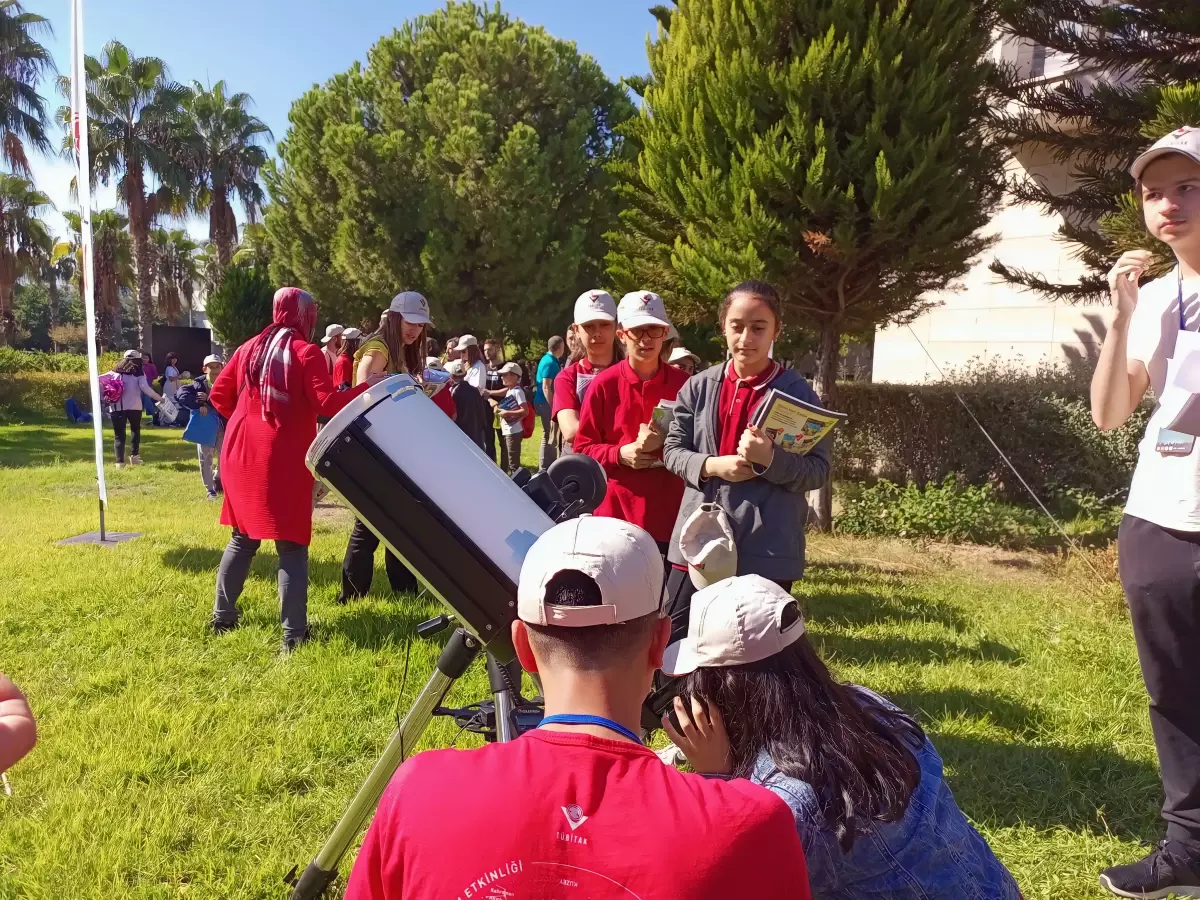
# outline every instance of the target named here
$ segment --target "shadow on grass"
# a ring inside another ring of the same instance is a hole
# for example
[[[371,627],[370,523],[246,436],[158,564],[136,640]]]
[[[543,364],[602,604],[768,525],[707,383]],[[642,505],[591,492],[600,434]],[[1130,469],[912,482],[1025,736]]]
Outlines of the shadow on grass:
[[[926,664],[949,660],[995,661],[1013,663],[1020,661],[1022,657],[1017,651],[996,641],[982,640],[973,646],[935,639],[916,639],[896,637],[875,638],[838,634],[815,634],[814,639],[823,658],[832,663],[843,660],[860,665],[882,662],[906,662]]]
[[[1045,830],[1062,827],[1078,832],[1111,833],[1125,840],[1157,839],[1161,826],[1158,810],[1163,796],[1156,768],[1149,763],[1128,760],[1107,747],[1092,746],[1065,748],[1001,742],[955,735],[931,736],[951,774],[950,781],[959,805],[973,820],[990,827],[1030,826]]]
[[[959,632],[967,629],[967,620],[957,609],[948,605],[895,593],[885,594],[878,591],[878,579],[854,578],[832,579],[817,577],[806,581],[800,590],[800,598],[807,612],[815,619],[832,624],[848,626],[859,626],[916,622],[933,622]],[[825,586],[832,582],[841,585],[841,590],[831,591]]]
[[[24,424],[0,429],[0,466],[12,468],[49,466],[58,463],[90,462],[94,457],[92,425],[72,425],[65,422],[45,422]],[[194,445],[182,440],[177,429],[153,429],[143,421],[141,444],[142,455],[149,464],[194,459],[195,455]],[[111,424],[104,423],[107,463],[113,463],[113,434]]]
[[[208,574],[215,578],[225,548],[176,546],[162,554],[162,562],[167,567],[190,574]],[[323,588],[341,583],[341,562],[327,559],[314,560],[310,555],[309,564],[309,583],[311,588]],[[274,581],[278,570],[278,559],[271,540],[265,540],[252,563],[250,576]]]
[[[1034,738],[1045,729],[1048,723],[1042,711],[998,695],[956,688],[947,689],[888,692],[888,698],[906,711],[915,715],[922,724],[960,717],[988,720],[995,725],[1023,738]]]

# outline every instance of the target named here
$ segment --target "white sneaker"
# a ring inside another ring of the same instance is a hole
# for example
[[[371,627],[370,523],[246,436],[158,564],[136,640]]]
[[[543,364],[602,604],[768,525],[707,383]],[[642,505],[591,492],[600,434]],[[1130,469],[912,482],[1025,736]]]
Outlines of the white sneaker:
[[[114,466],[118,469],[122,469],[124,468],[126,464],[122,462],[117,462]]]
[[[140,455],[133,455],[130,459],[130,463],[135,466],[143,464]]]

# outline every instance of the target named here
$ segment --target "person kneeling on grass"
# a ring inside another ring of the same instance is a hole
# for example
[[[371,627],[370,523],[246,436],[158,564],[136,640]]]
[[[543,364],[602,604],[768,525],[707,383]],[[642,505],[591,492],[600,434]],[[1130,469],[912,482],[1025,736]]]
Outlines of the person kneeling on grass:
[[[659,613],[664,568],[654,540],[640,528],[615,519],[587,516],[556,525],[539,537],[525,558],[519,580],[513,638],[522,667],[541,676],[547,714],[539,728],[515,740],[472,750],[429,750],[406,761],[387,787],[349,879],[345,900],[440,900],[457,897],[706,900],[810,898],[803,853],[786,806],[768,792],[745,782],[708,779],[666,767],[637,737],[641,706],[669,639],[669,621]]]
[[[770,789],[791,807],[804,851],[815,900],[857,900],[868,896],[902,900],[1020,899],[1016,882],[959,809],[944,778],[941,758],[913,718],[867,688],[836,682],[806,637],[804,623],[794,598],[775,583],[755,574],[726,579],[694,594],[687,636],[667,647],[662,671],[684,677],[674,708],[682,730],[678,732],[664,716],[663,727],[698,772],[749,779]]]

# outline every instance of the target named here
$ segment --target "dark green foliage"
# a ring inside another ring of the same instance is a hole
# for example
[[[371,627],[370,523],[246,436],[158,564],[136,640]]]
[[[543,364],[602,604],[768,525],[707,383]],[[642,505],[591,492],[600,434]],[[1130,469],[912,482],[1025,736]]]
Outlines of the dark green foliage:
[[[1102,433],[1092,423],[1089,411],[1086,374],[1045,371],[1029,376],[991,371],[966,384],[914,386],[855,383],[841,384],[839,406],[849,417],[837,433],[834,479],[867,480],[878,478],[923,486],[951,475],[970,485],[992,485],[1006,501],[1033,502],[954,396],[956,389],[1026,480],[1041,497],[1072,488],[1106,497],[1128,487],[1150,408],[1140,408],[1122,428]]]
[[[227,269],[220,284],[207,302],[206,314],[221,342],[229,348],[235,347],[262,331],[272,320],[273,283],[267,273],[257,268],[232,267]]]
[[[357,66],[308,93],[292,106],[289,132],[280,145],[280,163],[265,174],[272,201],[265,220],[272,251],[272,272],[278,282],[300,284],[315,293],[324,315],[343,322],[374,318],[399,289],[418,289],[430,298],[439,326],[505,334],[521,342],[562,328],[576,295],[600,281],[604,233],[615,225],[617,201],[604,165],[623,151],[614,128],[633,113],[632,104],[591,59],[570,44],[503,14],[498,7],[452,2],[444,9],[409,22],[371,49],[365,69]]]
[[[840,334],[871,330],[880,322],[913,316],[927,305],[921,298],[961,274],[989,242],[978,235],[999,197],[1000,156],[984,133],[991,38],[989,4],[970,0],[913,0],[905,4],[867,0],[762,0],[679,0],[672,10],[655,9],[662,27],[649,52],[652,77],[644,87],[645,106],[623,130],[641,150],[638,160],[613,165],[629,208],[622,216],[624,228],[610,236],[609,272],[618,289],[653,288],[666,296],[677,318],[713,322],[718,301],[733,284],[747,277],[766,277],[784,292],[787,324],[822,332],[818,388],[830,396]]]
[[[998,262],[991,267],[1004,277],[1053,297],[1094,300],[1108,295],[1105,274],[1120,251],[1143,246],[1163,254],[1163,248],[1146,235],[1135,200],[1128,195],[1134,185],[1128,170],[1134,158],[1152,142],[1182,125],[1200,125],[1200,99],[1195,95],[1200,78],[1200,4],[1175,0],[1144,0],[1104,5],[1088,0],[999,0],[998,9],[1006,32],[1074,57],[1086,77],[1078,81],[1021,80],[1012,72],[1002,89],[1013,113],[1003,122],[1010,143],[1016,147],[1036,146],[1050,151],[1057,162],[1071,165],[1074,182],[1068,193],[1056,195],[1037,180],[1017,179],[1009,186],[1014,196],[1065,218],[1059,235],[1090,270],[1078,283],[1064,284]],[[1191,83],[1191,97],[1171,90],[1171,86]],[[1063,130],[1055,123],[1069,120],[1071,128]]]
[[[83,354],[67,353],[49,353],[38,351],[15,350],[7,347],[0,347],[0,375],[40,372],[86,374],[88,370],[87,356]],[[99,359],[99,371],[103,373],[108,370],[120,360],[121,354],[116,352],[102,354]]]
[[[82,374],[63,371],[24,372],[20,374],[6,374],[0,378],[0,422],[23,419],[32,416],[58,417],[63,415],[65,399],[73,396],[83,409],[90,410],[90,389],[86,370],[86,357],[82,357],[85,362],[85,368]]]

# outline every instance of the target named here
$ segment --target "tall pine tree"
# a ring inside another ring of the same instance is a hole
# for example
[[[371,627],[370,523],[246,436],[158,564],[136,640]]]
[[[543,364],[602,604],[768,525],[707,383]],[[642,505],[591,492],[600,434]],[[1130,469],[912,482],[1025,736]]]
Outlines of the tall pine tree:
[[[785,326],[807,326],[819,333],[816,387],[828,403],[836,404],[835,377],[841,336],[913,317],[928,306],[927,295],[963,274],[990,242],[979,234],[1000,198],[1002,155],[987,133],[991,5],[974,0],[679,0],[673,8],[655,8],[660,24],[658,39],[649,46],[651,77],[642,83],[643,113],[624,128],[641,153],[636,162],[615,167],[629,208],[622,214],[624,229],[610,236],[609,272],[619,287],[658,289],[680,318],[713,321],[719,300],[735,282],[762,276],[778,284],[785,299]],[[828,522],[829,497],[826,490],[817,517]]]
[[[1184,124],[1200,125],[1200,121],[1187,121],[1193,111],[1185,98],[1170,88],[1200,81],[1200,3],[1177,0],[1140,0],[1136,3],[1101,5],[1093,0],[1000,0],[998,10],[1005,32],[1071,58],[1072,77],[1049,81],[1013,71],[1002,90],[1012,104],[1005,125],[1010,145],[1047,147],[1057,162],[1071,167],[1072,189],[1057,195],[1035,179],[1015,178],[1008,188],[1017,201],[1036,204],[1063,219],[1060,237],[1089,270],[1077,283],[1059,283],[1032,272],[994,262],[992,269],[1013,282],[1067,300],[1095,299],[1108,295],[1106,273],[1121,250],[1151,244],[1130,193],[1134,185],[1128,170],[1134,158],[1153,140]]]

